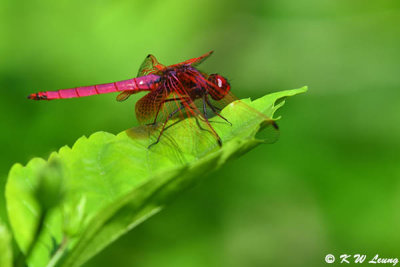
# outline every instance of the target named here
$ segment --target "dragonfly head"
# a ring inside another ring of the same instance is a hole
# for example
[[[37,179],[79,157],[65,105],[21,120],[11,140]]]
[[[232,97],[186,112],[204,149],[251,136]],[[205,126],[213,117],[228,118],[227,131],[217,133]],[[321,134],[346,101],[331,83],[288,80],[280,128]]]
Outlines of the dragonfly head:
[[[211,84],[209,88],[208,92],[213,99],[216,100],[220,100],[226,96],[229,92],[231,87],[227,79],[222,76],[218,74],[213,74],[209,75],[208,80]]]

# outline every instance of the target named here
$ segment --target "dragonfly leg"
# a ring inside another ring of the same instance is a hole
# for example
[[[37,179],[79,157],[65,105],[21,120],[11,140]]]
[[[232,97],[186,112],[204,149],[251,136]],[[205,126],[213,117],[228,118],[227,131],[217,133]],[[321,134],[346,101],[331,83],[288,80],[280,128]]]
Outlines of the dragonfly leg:
[[[222,147],[222,143],[221,139],[217,133],[211,125],[208,119],[206,111],[207,107],[207,95],[204,95],[203,98],[203,115],[205,123],[207,124],[217,140],[219,146]]]
[[[148,126],[154,126],[156,124],[158,115],[161,108],[164,103],[172,101],[181,101],[182,104],[182,101],[187,101],[188,98],[170,98],[172,99],[167,99],[162,102],[158,107],[154,120],[152,123],[146,124]]]
[[[204,122],[206,121],[202,118],[195,116],[196,123],[200,130],[209,132],[209,133],[213,134],[210,130],[203,128],[200,123],[199,120],[203,122]]]
[[[207,103],[210,107],[210,109],[211,107],[215,113],[215,111],[214,110],[219,111],[223,110],[222,109],[211,104],[209,101],[208,96],[207,98]]]
[[[157,142],[155,142],[148,146],[148,150],[149,149],[154,145],[158,143],[159,143],[161,137],[165,129],[165,127],[168,121],[178,112],[185,108],[185,107],[181,102],[181,106],[169,114],[165,121],[164,122],[162,128],[156,141]]]
[[[207,96],[207,95],[204,97],[205,101],[214,113],[215,114],[224,120],[232,126],[232,123],[227,120],[226,118],[219,114],[221,113],[217,112],[222,110],[221,109],[212,105],[209,100]],[[203,103],[204,105],[204,102]]]

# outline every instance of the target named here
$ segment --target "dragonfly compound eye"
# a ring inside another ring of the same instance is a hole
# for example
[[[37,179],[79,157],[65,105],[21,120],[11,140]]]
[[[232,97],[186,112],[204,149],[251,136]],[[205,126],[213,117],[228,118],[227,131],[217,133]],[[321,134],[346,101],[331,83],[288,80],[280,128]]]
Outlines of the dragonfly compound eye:
[[[228,81],[223,77],[221,75],[215,74],[211,74],[207,80],[211,83],[209,89],[209,93],[214,100],[220,100],[223,98],[229,93],[230,89],[230,85]]]

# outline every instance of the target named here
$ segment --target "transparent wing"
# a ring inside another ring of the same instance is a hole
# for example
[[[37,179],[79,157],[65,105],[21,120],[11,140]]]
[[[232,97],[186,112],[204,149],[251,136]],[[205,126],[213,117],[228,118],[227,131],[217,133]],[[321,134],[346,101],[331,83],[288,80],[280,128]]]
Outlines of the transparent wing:
[[[125,91],[121,92],[118,96],[117,94],[116,100],[120,102],[124,101],[129,98],[129,96],[133,94],[135,92],[129,91]]]
[[[174,65],[168,66],[169,68],[171,67],[175,67],[185,65],[191,65],[195,67],[199,65],[204,61],[210,56],[212,55],[213,51],[211,51],[199,57],[190,59]]]
[[[149,74],[153,74],[165,68],[165,67],[163,64],[159,63],[155,56],[150,54],[145,58],[138,71],[137,77],[144,76]]]
[[[149,93],[140,99],[139,100],[136,104],[135,108],[136,116],[140,124],[152,123],[157,119],[158,113],[162,112],[164,101],[168,95],[157,90],[158,91],[153,91]]]

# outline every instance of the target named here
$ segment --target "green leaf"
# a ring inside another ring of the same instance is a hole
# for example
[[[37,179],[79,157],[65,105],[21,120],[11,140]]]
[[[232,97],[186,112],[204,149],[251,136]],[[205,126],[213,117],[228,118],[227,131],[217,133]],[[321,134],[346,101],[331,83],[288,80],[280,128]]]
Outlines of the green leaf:
[[[12,254],[11,235],[6,226],[0,221],[0,266],[3,267],[12,267]]]
[[[164,205],[183,190],[202,178],[204,174],[213,171],[229,160],[243,154],[258,145],[276,139],[276,133],[271,125],[274,112],[283,105],[286,97],[305,92],[307,87],[298,89],[279,92],[268,95],[254,101],[247,99],[232,103],[220,113],[233,124],[231,126],[218,116],[211,119],[213,127],[222,139],[223,147],[218,146],[214,135],[209,132],[204,122],[190,118],[178,123],[166,130],[159,143],[148,149],[149,145],[157,139],[159,128],[152,131],[150,126],[133,128],[116,135],[104,132],[93,133],[89,138],[83,137],[77,140],[71,149],[66,146],[51,154],[48,162],[57,161],[61,167],[49,172],[49,165],[45,160],[36,158],[31,160],[25,167],[15,163],[10,172],[6,190],[7,206],[9,217],[16,240],[22,251],[26,253],[31,244],[36,244],[28,261],[30,267],[55,266],[79,266],[120,236],[162,209]],[[54,207],[46,216],[44,229],[39,236],[39,242],[35,242],[34,238],[41,212],[45,208]],[[47,186],[41,186],[41,177],[45,173],[56,173],[57,183],[46,182]],[[263,128],[267,129],[262,137],[259,132]],[[56,199],[61,191],[63,198]],[[44,196],[39,198],[37,192]]]

